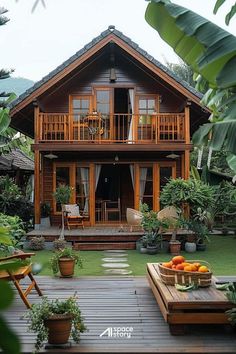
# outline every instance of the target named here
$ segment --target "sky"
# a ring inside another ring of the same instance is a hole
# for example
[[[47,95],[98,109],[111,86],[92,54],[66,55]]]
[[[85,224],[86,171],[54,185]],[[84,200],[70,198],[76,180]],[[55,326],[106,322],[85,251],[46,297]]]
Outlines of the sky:
[[[42,6],[41,0],[33,13],[30,12],[36,0],[0,0],[0,6],[9,10],[6,15],[11,20],[5,25],[0,27],[0,68],[15,69],[13,76],[26,78],[36,81],[40,79],[66,60],[103,31],[107,29],[109,25],[115,25],[116,29],[122,32],[150,54],[163,63],[168,62],[178,62],[178,58],[170,47],[162,41],[157,32],[147,24],[144,18],[145,10],[148,3],[144,0],[44,0],[46,8]],[[227,6],[222,6],[218,15],[212,15],[215,0],[175,0],[174,2],[190,9],[207,18],[221,27],[236,35],[236,18],[232,19],[229,27],[224,24],[224,16],[235,0],[227,0]]]

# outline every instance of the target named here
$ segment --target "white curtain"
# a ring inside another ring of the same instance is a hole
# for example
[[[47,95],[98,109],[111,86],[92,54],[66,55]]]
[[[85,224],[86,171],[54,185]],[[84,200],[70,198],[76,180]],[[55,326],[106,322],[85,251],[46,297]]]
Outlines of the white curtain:
[[[133,190],[134,188],[134,167],[131,163],[129,166],[130,170],[130,173],[132,182]]]
[[[88,213],[88,208],[89,190],[89,169],[87,168],[82,168],[81,166],[81,178],[84,190],[85,199],[84,212],[84,213]]]
[[[97,187],[100,175],[101,169],[101,165],[95,165],[95,192],[97,189]]]
[[[143,201],[143,195],[145,191],[146,182],[147,174],[147,168],[143,168],[145,167],[141,168],[140,169],[140,200],[141,204]]]
[[[128,92],[129,92],[129,96],[131,107],[131,112],[132,114],[129,128],[128,139],[128,143],[132,144],[133,142],[134,137],[133,134],[134,124],[133,120],[134,120],[133,116],[134,112],[134,89],[129,89]]]

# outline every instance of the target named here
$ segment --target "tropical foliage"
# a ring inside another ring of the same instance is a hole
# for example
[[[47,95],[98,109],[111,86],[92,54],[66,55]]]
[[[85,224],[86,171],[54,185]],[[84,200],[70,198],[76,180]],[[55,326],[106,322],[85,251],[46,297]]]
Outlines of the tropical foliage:
[[[33,216],[33,204],[24,196],[19,188],[9,176],[0,176],[0,212],[8,215],[15,216],[19,216],[25,224],[25,228],[27,228],[27,224],[29,223]]]
[[[170,179],[168,183],[164,187],[161,193],[160,202],[165,206],[174,206],[179,209],[183,208],[182,207],[183,203],[188,203],[190,206],[190,211],[192,215],[197,213],[198,208],[205,209],[213,205],[214,201],[214,189],[200,180],[193,179],[191,178],[186,180],[179,178],[175,179]]]
[[[203,104],[207,105],[212,112],[210,118],[210,122],[202,126],[195,134],[192,141],[198,146],[207,145],[209,137],[211,135],[210,146],[213,150],[220,150],[223,146],[228,154],[227,160],[230,167],[236,171],[236,119],[236,95],[235,91],[236,83],[236,74],[235,70],[236,60],[236,38],[231,34],[197,14],[185,8],[172,3],[168,0],[151,0],[146,10],[145,18],[150,25],[157,30],[162,39],[170,45],[175,51],[193,70],[196,73],[197,87],[203,89],[209,88],[203,98]],[[217,1],[215,11],[225,2],[223,1]],[[229,21],[235,13],[235,6],[229,16]]]
[[[26,233],[24,229],[24,225],[21,219],[17,216],[10,216],[0,213],[0,223],[1,227],[5,227],[8,230],[9,234],[12,244],[13,247],[20,247],[23,243],[22,244],[22,239],[25,235]]]
[[[4,353],[13,354],[18,354],[21,352],[19,339],[17,336],[8,325],[4,318],[1,314],[2,311],[4,311],[13,303],[14,293],[9,283],[2,281],[0,283],[0,326],[1,330],[0,341],[0,348]],[[9,230],[5,228],[1,227],[0,230],[0,247],[8,247],[13,246],[9,235]],[[19,265],[19,261],[13,260],[7,262],[7,269],[16,269]],[[0,264],[0,271],[6,269],[6,265],[3,261]]]

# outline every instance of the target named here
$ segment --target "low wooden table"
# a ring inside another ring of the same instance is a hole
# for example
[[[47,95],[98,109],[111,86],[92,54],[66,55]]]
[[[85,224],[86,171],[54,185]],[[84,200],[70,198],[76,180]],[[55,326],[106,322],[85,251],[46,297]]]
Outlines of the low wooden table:
[[[147,276],[149,283],[160,309],[165,320],[169,325],[171,334],[177,335],[184,334],[187,324],[229,324],[229,322],[225,311],[235,306],[229,302],[223,291],[217,290],[213,283],[211,286],[187,292],[183,292],[176,290],[175,286],[166,285],[160,280],[157,270],[159,266],[155,263],[147,263]]]

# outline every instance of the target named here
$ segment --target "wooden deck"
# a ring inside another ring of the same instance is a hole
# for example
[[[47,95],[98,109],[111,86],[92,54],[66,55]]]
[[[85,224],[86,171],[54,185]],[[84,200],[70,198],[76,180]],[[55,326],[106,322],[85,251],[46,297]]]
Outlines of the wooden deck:
[[[136,249],[136,242],[143,234],[143,232],[134,232],[130,232],[130,227],[121,225],[117,227],[98,226],[96,227],[87,227],[83,230],[82,228],[78,228],[69,230],[65,229],[65,239],[73,244],[74,248],[81,250],[94,250],[117,249]],[[46,229],[34,230],[30,231],[27,235],[28,240],[29,239],[35,236],[43,236],[46,241],[52,241],[58,238],[61,231],[59,227],[44,228]]]
[[[143,277],[85,277],[69,279],[64,279],[41,276],[36,278],[43,293],[50,298],[66,298],[78,290],[78,300],[87,327],[89,331],[81,335],[81,341],[79,345],[72,344],[70,349],[59,349],[41,350],[46,353],[152,353],[236,353],[236,333],[227,327],[217,326],[189,325],[189,332],[183,336],[172,336],[169,331],[169,326],[164,320],[151,290],[148,285],[147,280]],[[22,354],[32,353],[35,334],[27,332],[27,322],[21,318],[26,309],[21,300],[17,297],[12,307],[4,314],[7,320],[20,336],[23,344]],[[106,334],[100,338],[100,334],[110,327],[128,327],[133,329],[130,338],[124,337],[120,338],[110,337]],[[42,301],[37,295],[33,294],[29,296],[32,303]]]

